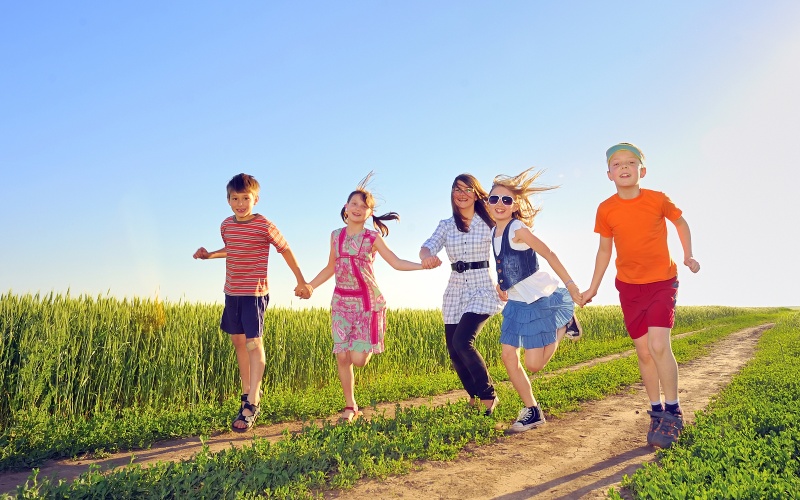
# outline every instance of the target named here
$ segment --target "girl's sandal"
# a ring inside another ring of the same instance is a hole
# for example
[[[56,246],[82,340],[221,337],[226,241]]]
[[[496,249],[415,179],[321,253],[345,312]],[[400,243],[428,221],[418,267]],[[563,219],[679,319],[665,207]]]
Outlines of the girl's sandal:
[[[232,432],[244,433],[252,428],[260,412],[260,407],[245,401],[236,419],[232,422],[231,426]],[[234,425],[237,421],[243,421],[246,425],[243,427],[238,427]],[[246,409],[251,412],[251,415],[244,415],[242,411]]]
[[[343,410],[341,415],[338,421],[341,423],[349,423],[361,417],[364,414],[356,408],[352,407],[345,407]]]

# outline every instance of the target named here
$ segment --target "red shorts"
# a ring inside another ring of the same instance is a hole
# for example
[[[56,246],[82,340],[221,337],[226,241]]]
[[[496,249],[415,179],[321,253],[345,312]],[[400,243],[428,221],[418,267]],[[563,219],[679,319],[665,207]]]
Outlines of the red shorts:
[[[619,292],[620,301],[626,327],[631,338],[636,339],[647,333],[649,327],[655,327],[674,328],[675,310],[679,282],[676,277],[668,280],[643,284],[629,284],[616,279],[614,284]]]

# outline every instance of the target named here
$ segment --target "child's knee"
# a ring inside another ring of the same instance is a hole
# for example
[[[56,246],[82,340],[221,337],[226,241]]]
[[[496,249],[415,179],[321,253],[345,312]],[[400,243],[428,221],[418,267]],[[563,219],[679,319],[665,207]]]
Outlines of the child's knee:
[[[527,370],[532,373],[536,373],[544,368],[544,364],[538,361],[526,360],[526,364],[525,362],[526,368]]]
[[[260,343],[261,338],[248,338],[245,343],[245,345],[247,352],[251,352],[258,349],[261,344]]]

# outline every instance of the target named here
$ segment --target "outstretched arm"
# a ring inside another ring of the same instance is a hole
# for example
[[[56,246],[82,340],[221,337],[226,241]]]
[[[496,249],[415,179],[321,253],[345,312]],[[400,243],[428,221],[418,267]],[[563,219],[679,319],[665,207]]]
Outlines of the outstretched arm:
[[[613,238],[601,236],[598,251],[596,257],[595,267],[590,288],[583,292],[584,304],[591,302],[592,298],[596,295],[605,272],[610,262],[613,245]]]
[[[578,287],[572,279],[556,254],[541,240],[537,237],[526,226],[516,230],[514,240],[524,242],[534,250],[539,255],[545,259],[553,270],[563,282],[574,302],[578,305],[582,307],[584,303],[583,299]]]
[[[311,287],[311,291],[324,283],[329,279],[335,274],[335,254],[333,245],[332,241],[329,256],[329,260],[327,264],[311,281],[307,286]]]
[[[296,295],[305,298],[309,298],[311,293],[306,284],[305,279],[294,255],[290,247],[288,248],[281,254],[292,272],[294,274],[298,284],[294,290]]]
[[[424,269],[423,264],[409,261],[401,259],[394,254],[389,248],[382,237],[379,234],[374,241],[373,246],[387,263],[396,270],[404,271],[419,270]]]
[[[690,228],[686,220],[682,216],[674,222],[684,253],[684,258],[683,262],[693,273],[697,273],[700,269],[700,264],[693,258],[691,236]]]
[[[210,252],[205,249],[204,247],[200,247],[193,255],[193,259],[200,259],[202,260],[218,258],[227,258],[227,252],[225,246],[221,249]]]

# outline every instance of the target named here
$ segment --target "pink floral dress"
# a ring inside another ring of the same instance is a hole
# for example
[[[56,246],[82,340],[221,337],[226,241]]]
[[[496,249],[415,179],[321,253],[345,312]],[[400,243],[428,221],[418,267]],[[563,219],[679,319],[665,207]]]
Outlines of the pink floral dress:
[[[386,302],[376,282],[373,269],[375,255],[373,244],[378,234],[376,231],[365,229],[360,233],[352,237],[347,235],[346,228],[334,230],[331,237],[335,252],[335,286],[331,307],[333,346],[333,353],[350,351],[380,353],[384,351],[384,335],[386,327]]]

